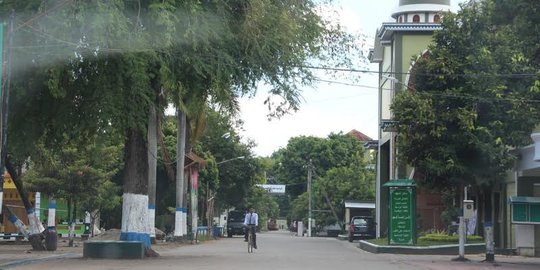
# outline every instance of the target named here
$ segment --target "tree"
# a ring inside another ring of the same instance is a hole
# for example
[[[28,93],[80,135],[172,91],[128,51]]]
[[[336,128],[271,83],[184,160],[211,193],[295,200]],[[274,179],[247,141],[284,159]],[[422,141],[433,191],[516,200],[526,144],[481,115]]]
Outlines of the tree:
[[[274,197],[261,187],[256,186],[252,186],[249,191],[249,195],[247,196],[245,204],[243,209],[248,209],[251,207],[255,208],[259,216],[259,227],[267,226],[266,225],[270,218],[277,216],[279,212],[279,207]]]
[[[278,179],[284,182],[288,185],[287,190],[293,200],[300,194],[304,192],[307,179],[307,164],[311,158],[314,167],[316,176],[324,176],[329,169],[337,167],[349,166],[355,162],[359,161],[357,155],[364,152],[362,145],[351,136],[339,133],[337,134],[331,134],[326,138],[309,137],[305,136],[295,137],[290,139],[286,147],[277,151],[272,157],[276,159],[277,170],[276,175]]]
[[[117,174],[121,166],[121,145],[104,145],[96,143],[91,145],[66,145],[58,152],[47,149],[41,144],[36,145],[37,151],[29,165],[31,169],[23,175],[23,181],[27,184],[27,188],[32,191],[39,191],[55,198],[64,199],[68,206],[68,220],[71,226],[74,219],[83,211],[94,212],[99,215],[99,211],[112,209],[121,203],[118,186],[111,179]],[[70,246],[74,241],[70,239]]]
[[[314,191],[316,195],[315,206],[318,209],[324,209],[334,211],[338,218],[337,222],[333,213],[322,212],[314,214],[315,218],[320,225],[327,225],[339,223],[345,219],[345,200],[354,200],[375,201],[375,175],[373,171],[366,169],[367,161],[363,155],[358,157],[358,160],[346,167],[339,167],[333,168],[326,172],[324,177],[315,180],[316,185]]]
[[[529,13],[525,9],[508,14],[500,8],[507,5],[501,1],[471,1],[457,14],[446,14],[441,30],[435,33],[429,56],[419,59],[415,66],[412,76],[413,87],[408,91],[402,91],[396,98],[392,106],[395,118],[398,122],[398,151],[402,161],[412,165],[420,172],[422,183],[437,190],[469,184],[489,188],[503,179],[505,173],[511,167],[514,157],[508,152],[511,148],[530,144],[530,132],[540,121],[540,112],[536,101],[540,96],[535,77],[519,75],[536,73],[533,57],[537,49],[524,48],[515,44],[529,44],[530,40],[523,41],[524,37],[517,35],[511,18],[518,19]],[[523,4],[528,1],[517,1]]]
[[[20,26],[29,33],[17,36],[17,44],[31,45],[33,49],[19,51],[15,86],[19,92],[17,110],[11,114],[15,124],[9,131],[21,135],[13,145],[21,147],[17,153],[22,163],[33,152],[26,144],[43,136],[47,146],[56,146],[66,139],[90,137],[94,134],[112,129],[125,138],[124,199],[124,217],[145,220],[147,213],[147,175],[148,168],[146,142],[148,113],[158,94],[165,94],[187,118],[186,125],[190,125],[204,106],[199,104],[214,103],[231,110],[237,107],[237,96],[255,93],[258,82],[265,82],[273,87],[270,94],[281,97],[275,106],[268,102],[277,116],[299,107],[299,86],[311,83],[313,76],[305,64],[310,59],[331,60],[335,58],[344,59],[351,40],[337,27],[333,28],[316,13],[314,2],[293,0],[281,1],[173,1],[124,1],[118,0],[76,1],[72,4],[34,0],[34,7],[45,11],[55,6],[54,11],[42,17],[39,26],[33,20]],[[151,248],[145,226],[136,221],[123,220],[122,240],[142,240],[150,254]]]
[[[233,207],[245,206],[248,193],[255,184],[260,182],[260,178],[262,174],[258,160],[254,158],[251,149],[253,145],[241,142],[241,139],[236,130],[241,128],[241,122],[236,122],[227,115],[222,115],[217,112],[209,111],[207,121],[207,128],[200,140],[200,147],[211,153],[216,163],[240,157],[244,157],[242,159],[234,160],[221,164],[217,165],[218,175],[218,185],[215,185],[215,193],[217,206],[222,209]]]
[[[291,138],[286,148],[280,150],[272,156],[276,159],[278,180],[282,179],[287,185],[287,189],[293,201],[291,215],[294,220],[307,219],[308,211],[308,203],[306,186],[307,178],[307,164],[311,158],[314,169],[312,195],[313,210],[329,210],[331,213],[319,213],[315,215],[318,224],[327,225],[343,220],[344,200],[374,200],[374,185],[375,177],[374,172],[367,168],[371,158],[358,140],[347,134],[329,134],[328,138],[302,137]]]

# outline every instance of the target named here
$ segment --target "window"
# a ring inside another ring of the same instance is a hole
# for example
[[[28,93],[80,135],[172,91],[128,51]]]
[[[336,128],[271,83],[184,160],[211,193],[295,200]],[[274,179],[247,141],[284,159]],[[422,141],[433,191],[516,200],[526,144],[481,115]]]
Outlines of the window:
[[[399,16],[398,21],[400,23],[404,22],[403,21],[403,16]]]
[[[435,15],[433,20],[435,23],[439,23],[440,21],[440,15]]]
[[[413,23],[419,23],[420,21],[420,16],[418,15],[414,15],[413,18]]]

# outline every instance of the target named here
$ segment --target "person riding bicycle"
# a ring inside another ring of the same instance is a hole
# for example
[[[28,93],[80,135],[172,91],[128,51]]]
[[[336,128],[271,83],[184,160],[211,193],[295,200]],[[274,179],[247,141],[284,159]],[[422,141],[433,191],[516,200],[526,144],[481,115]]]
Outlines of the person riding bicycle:
[[[245,228],[246,226],[245,235],[245,239],[246,243],[248,240],[248,234],[251,230],[253,242],[253,248],[257,249],[256,238],[256,228],[258,225],[258,215],[255,211],[254,207],[250,207],[248,212],[246,213],[244,223]]]

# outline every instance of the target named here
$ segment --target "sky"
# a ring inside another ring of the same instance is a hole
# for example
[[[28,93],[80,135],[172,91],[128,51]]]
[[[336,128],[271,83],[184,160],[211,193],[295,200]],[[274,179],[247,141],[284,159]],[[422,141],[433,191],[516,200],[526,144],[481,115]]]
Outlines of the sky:
[[[268,120],[267,113],[267,108],[263,103],[267,95],[263,86],[254,98],[241,98],[241,118],[244,122],[243,129],[238,131],[244,140],[251,139],[258,145],[252,149],[256,156],[269,156],[274,152],[286,146],[289,139],[298,136],[306,136],[327,137],[330,133],[347,132],[355,129],[374,139],[378,137],[378,104],[377,73],[366,74],[362,73],[353,84],[361,86],[350,86],[332,83],[320,82],[309,88],[302,89],[303,102],[300,106],[299,111],[286,115],[279,119]],[[334,6],[340,14],[341,22],[352,33],[361,33],[368,37],[367,46],[371,48],[373,44],[373,37],[382,23],[392,21],[391,12],[398,6],[399,0],[335,0]],[[377,71],[377,64],[367,64],[358,68]],[[460,3],[466,0],[451,0],[453,12],[457,10]],[[351,81],[328,78],[321,79],[351,83]]]

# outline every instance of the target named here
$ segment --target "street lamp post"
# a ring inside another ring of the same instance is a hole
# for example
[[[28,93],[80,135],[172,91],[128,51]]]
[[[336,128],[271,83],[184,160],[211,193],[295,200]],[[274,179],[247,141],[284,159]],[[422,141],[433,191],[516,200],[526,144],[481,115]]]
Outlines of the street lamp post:
[[[213,226],[212,217],[213,216],[214,200],[216,196],[216,194],[210,191],[208,181],[207,183],[207,189],[206,187],[207,192],[206,211],[207,211],[208,235],[209,235],[214,232],[210,230]],[[216,163],[216,165],[220,165],[228,162],[245,158],[245,156],[240,156],[221,161]]]
[[[246,157],[244,156],[239,156],[237,157],[236,157],[229,159],[221,161],[216,163],[216,165],[219,165],[224,163],[229,162],[234,160],[243,159]]]
[[[311,189],[312,181],[312,160],[310,159],[308,166],[308,181],[307,185],[308,193],[308,212],[309,210],[308,217],[308,227],[307,234],[308,232],[308,237],[311,237],[312,221],[312,193]]]

